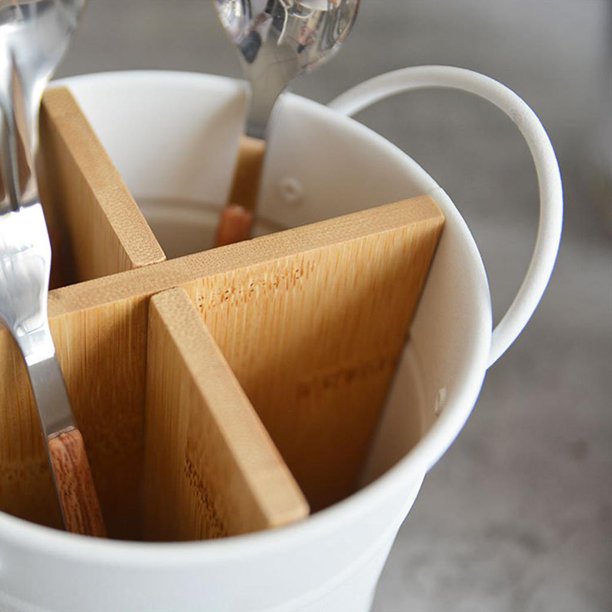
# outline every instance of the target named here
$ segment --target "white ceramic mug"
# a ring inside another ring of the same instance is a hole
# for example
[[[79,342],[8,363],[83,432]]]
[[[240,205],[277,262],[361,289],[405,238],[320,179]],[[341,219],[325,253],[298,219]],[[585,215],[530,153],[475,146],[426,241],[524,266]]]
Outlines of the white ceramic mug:
[[[98,540],[52,530],[0,513],[0,611],[106,612],[165,611],[365,612],[370,608],[375,586],[397,531],[413,503],[425,474],[458,435],[475,403],[488,366],[512,343],[535,309],[552,271],[560,236],[562,195],[557,164],[548,138],[534,114],[515,94],[488,78],[455,68],[424,67],[391,73],[357,87],[335,101],[330,109],[289,94],[282,101],[263,179],[261,216],[280,226],[293,226],[426,193],[438,201],[447,221],[373,449],[363,488],[351,497],[293,526],[256,534],[206,542],[155,544]],[[367,128],[344,116],[392,93],[422,87],[457,87],[493,101],[517,123],[531,148],[540,181],[540,227],[533,259],[516,300],[493,334],[489,289],[481,257],[466,225],[447,195],[410,157]],[[154,226],[187,230],[195,222],[199,233],[216,222],[216,211],[198,204],[204,200],[218,209],[226,200],[245,110],[244,85],[229,79],[196,74],[139,72],[83,76],[64,81],[73,91],[137,200],[141,200]],[[185,202],[172,208],[162,202]],[[416,419],[421,436],[414,437]]]

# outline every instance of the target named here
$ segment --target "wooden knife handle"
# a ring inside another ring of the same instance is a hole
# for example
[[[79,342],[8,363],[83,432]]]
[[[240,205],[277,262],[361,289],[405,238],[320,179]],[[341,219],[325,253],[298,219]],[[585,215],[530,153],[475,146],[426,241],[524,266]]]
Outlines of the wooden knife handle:
[[[101,537],[106,537],[106,532],[103,519],[81,433],[75,428],[63,432],[49,439],[48,443],[49,459],[54,478],[66,530],[73,533]]]

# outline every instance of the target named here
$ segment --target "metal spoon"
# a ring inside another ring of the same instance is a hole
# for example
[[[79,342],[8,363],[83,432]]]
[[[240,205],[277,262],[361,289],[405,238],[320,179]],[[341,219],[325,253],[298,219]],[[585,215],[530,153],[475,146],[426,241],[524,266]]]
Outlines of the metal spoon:
[[[35,397],[54,481],[65,525],[68,530],[89,535],[104,535],[104,527],[81,434],[76,426],[48,324],[47,303],[51,253],[49,238],[38,191],[35,168],[38,146],[38,114],[42,94],[47,82],[62,58],[87,0],[0,0],[0,320],[12,334],[24,358]]]
[[[338,50],[350,32],[358,12],[360,0],[215,0],[216,10],[229,37],[238,50],[244,75],[250,84],[252,93],[245,134],[256,141],[247,143],[245,159],[239,159],[230,204],[239,205],[252,215],[256,202],[259,176],[262,166],[269,123],[274,105],[291,80],[301,73],[315,69],[333,56]]]

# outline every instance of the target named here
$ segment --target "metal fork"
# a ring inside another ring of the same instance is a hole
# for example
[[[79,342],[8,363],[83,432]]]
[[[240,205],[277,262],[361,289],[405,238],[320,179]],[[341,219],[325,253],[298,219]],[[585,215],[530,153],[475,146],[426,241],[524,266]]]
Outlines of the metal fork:
[[[35,163],[38,151],[38,115],[42,93],[53,71],[59,62],[77,25],[86,0],[0,0],[0,321],[11,333],[23,355],[37,406],[54,481],[66,530],[78,533],[101,536],[106,534],[82,437],[76,425],[48,323],[47,303],[51,258],[51,246],[37,185]]]

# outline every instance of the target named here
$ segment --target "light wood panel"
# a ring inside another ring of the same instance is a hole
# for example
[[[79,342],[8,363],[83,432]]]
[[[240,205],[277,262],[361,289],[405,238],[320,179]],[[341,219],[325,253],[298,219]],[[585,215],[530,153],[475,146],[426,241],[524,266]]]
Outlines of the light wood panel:
[[[34,406],[32,394],[23,359],[10,334],[0,326],[0,419],[0,510],[37,523],[58,528],[62,526],[61,516],[48,464],[39,417]]]
[[[50,294],[50,325],[75,417],[84,440],[96,488],[109,535],[118,538],[139,538],[143,449],[143,409],[144,405],[147,331],[147,298],[143,296],[109,302],[101,295],[82,307],[55,315],[52,310],[62,302],[53,290]],[[61,523],[56,496],[52,485],[38,417],[23,362],[16,346],[6,330],[0,328],[0,375],[5,384],[0,385],[0,509],[23,518],[59,528]]]
[[[56,272],[61,271],[61,278],[56,279],[56,286],[61,283],[88,280],[159,262],[166,257],[114,165],[68,89],[56,88],[45,92],[41,112],[41,138],[43,157],[41,176],[43,201],[50,230],[56,263]]]
[[[203,318],[306,495],[313,509],[321,509],[343,498],[355,490],[408,330],[443,224],[443,217],[431,200],[422,198],[365,211],[279,235],[274,255],[259,263],[253,256],[251,264],[200,279],[189,290]],[[251,246],[254,255],[272,244],[254,241]]]
[[[155,295],[150,302],[145,450],[144,536],[151,540],[185,540],[227,536],[280,526],[305,518],[308,514],[308,506],[300,490],[220,351],[187,295],[181,288]]]

